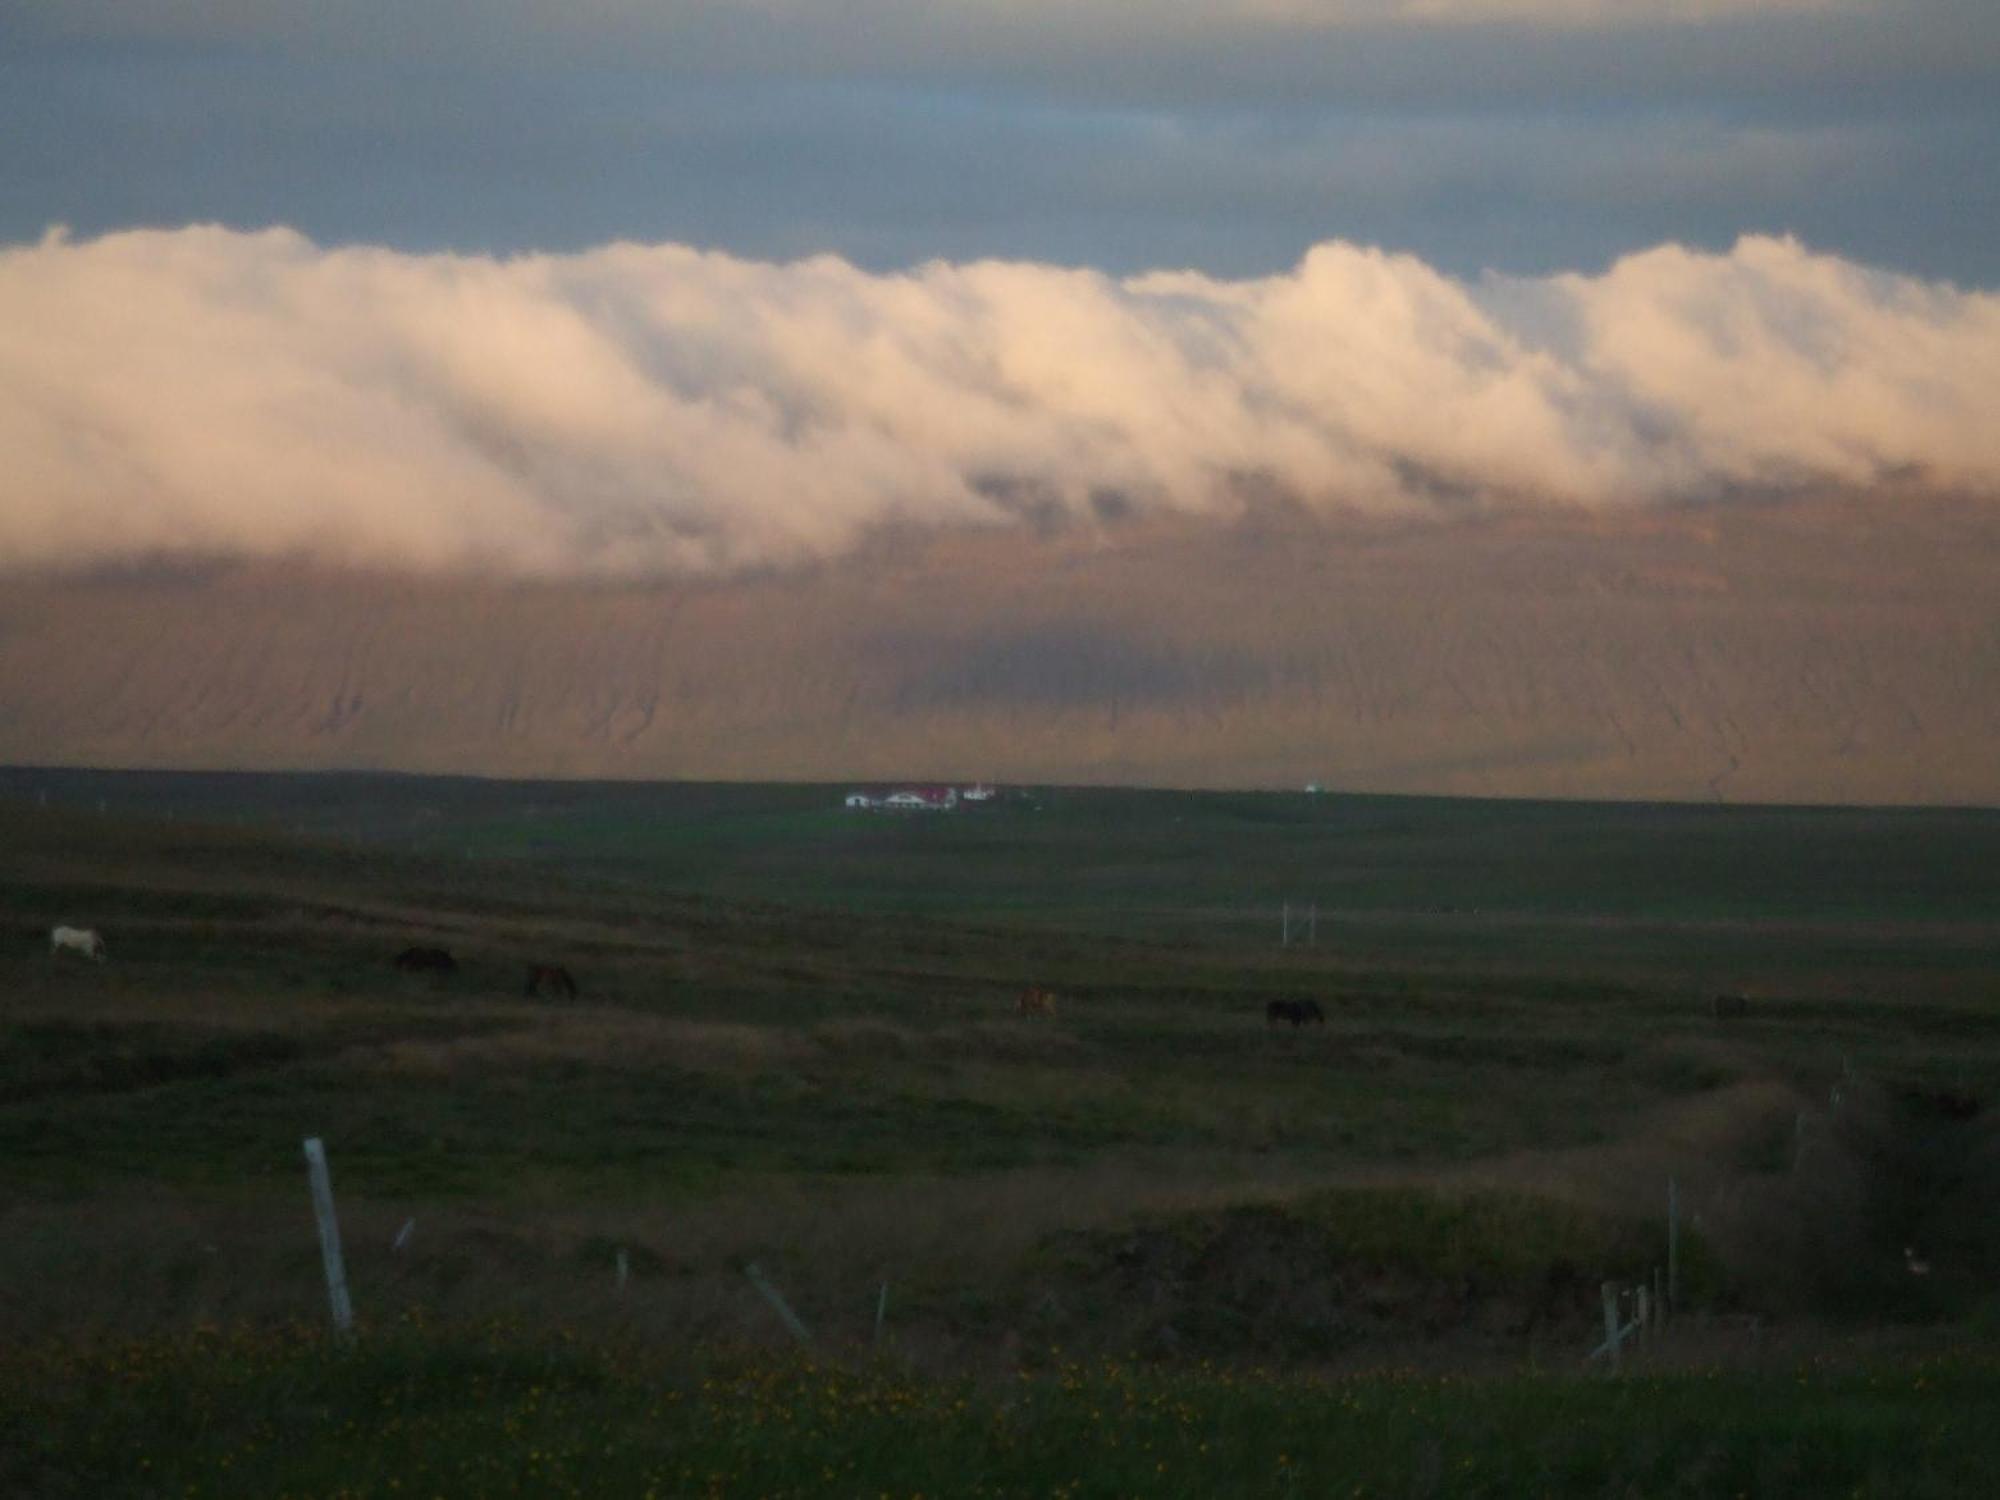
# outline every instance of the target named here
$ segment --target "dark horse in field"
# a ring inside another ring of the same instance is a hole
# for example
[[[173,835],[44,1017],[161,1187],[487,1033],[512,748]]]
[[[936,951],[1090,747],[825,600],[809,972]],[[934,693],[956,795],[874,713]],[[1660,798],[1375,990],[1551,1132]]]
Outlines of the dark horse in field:
[[[1266,1009],[1267,1026],[1273,1026],[1282,1021],[1289,1021],[1295,1030],[1308,1023],[1322,1025],[1326,1024],[1324,1013],[1316,1001],[1308,999],[1303,1001],[1291,1001],[1275,1000],[1268,1003]]]
[[[546,992],[557,999],[575,999],[579,992],[573,977],[565,967],[553,964],[531,963],[526,966],[525,996],[537,997]]]
[[[412,946],[402,951],[393,961],[396,969],[406,973],[429,973],[441,976],[455,975],[458,966],[448,951],[434,947]]]

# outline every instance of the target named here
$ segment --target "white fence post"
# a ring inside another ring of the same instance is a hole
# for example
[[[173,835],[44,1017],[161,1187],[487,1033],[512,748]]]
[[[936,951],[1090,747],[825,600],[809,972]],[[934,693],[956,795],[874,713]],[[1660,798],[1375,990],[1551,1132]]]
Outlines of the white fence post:
[[[303,1144],[308,1167],[327,1284],[332,1322],[337,1335],[344,1337],[351,1335],[353,1318],[327,1161],[322,1141],[316,1137],[306,1139]]]
[[[629,1256],[627,1250],[621,1247],[616,1252],[616,1283],[619,1290],[624,1292],[629,1280]]]
[[[1619,1318],[1618,1291],[1615,1282],[1606,1281],[1601,1284],[1601,1293],[1606,1336],[1606,1346],[1612,1371],[1616,1373],[1621,1367],[1621,1331]]]
[[[873,1342],[879,1346],[882,1335],[886,1311],[886,1304],[889,1287],[886,1281],[881,1284],[875,1321]]]
[[[746,1265],[745,1272],[753,1284],[777,1314],[786,1327],[800,1343],[809,1345],[812,1341],[809,1331],[792,1310],[778,1291],[765,1277],[755,1262]]]
[[[1676,1180],[1670,1176],[1668,1182],[1667,1204],[1668,1210],[1667,1279],[1666,1308],[1671,1312],[1677,1312],[1681,1304],[1679,1265],[1679,1212]]]

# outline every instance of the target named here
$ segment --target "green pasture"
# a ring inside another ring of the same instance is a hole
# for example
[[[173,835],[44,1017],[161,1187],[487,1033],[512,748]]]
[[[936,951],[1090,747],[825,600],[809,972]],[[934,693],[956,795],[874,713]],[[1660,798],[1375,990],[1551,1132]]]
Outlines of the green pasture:
[[[84,809],[233,821],[385,849],[583,871],[709,896],[815,906],[915,910],[967,922],[1030,917],[1060,925],[1161,935],[1276,931],[1282,902],[1316,903],[1333,923],[1348,915],[1859,923],[1990,921],[2000,893],[2000,814],[1988,811],[1706,807],[1664,804],[1577,804],[1271,793],[1212,793],[1076,788],[1010,788],[995,802],[945,815],[863,813],[840,807],[845,785],[489,782],[459,778],[0,770],[0,795]]]
[[[1962,1493],[1993,1440],[1969,1415],[1991,1395],[2000,1237],[2000,820],[1987,813],[1667,808],[1044,789],[941,818],[846,813],[835,788],[528,785],[379,777],[196,777],[0,771],[0,1293],[0,1490],[30,1494],[709,1493],[1085,1494]],[[1624,1382],[1584,1377],[1607,1279],[1635,1285],[1662,1269],[1667,1178],[1682,1195],[1682,1319]],[[297,1329],[325,1306],[299,1142],[327,1142],[362,1336],[345,1352]],[[744,1273],[755,1262],[817,1337],[808,1369]],[[567,966],[583,991],[573,1004],[523,994],[527,962]],[[55,923],[99,928],[108,962],[50,957]],[[455,976],[406,976],[390,962],[408,944],[448,947]],[[1267,1024],[1268,1004],[1311,999],[1324,1025]],[[1314,912],[1310,942],[1278,943],[1284,901]],[[1057,993],[1054,1017],[1017,1014],[1026,985]],[[1717,1018],[1716,993],[1745,995],[1743,1015]]]
[[[1061,1363],[1004,1379],[917,1379],[892,1367],[772,1360],[675,1363],[630,1347],[586,1347],[495,1332],[442,1338],[415,1327],[344,1351],[296,1334],[216,1335],[0,1357],[0,1487],[47,1497],[554,1496],[1269,1496],[1780,1495],[1916,1497],[1983,1495],[2000,1464],[2000,1429],[1989,1419],[2000,1377],[1989,1360],[1890,1359],[1865,1372],[1803,1366],[1759,1374],[1712,1371],[1614,1381],[1545,1374],[1476,1379],[1391,1372],[1335,1377]]]

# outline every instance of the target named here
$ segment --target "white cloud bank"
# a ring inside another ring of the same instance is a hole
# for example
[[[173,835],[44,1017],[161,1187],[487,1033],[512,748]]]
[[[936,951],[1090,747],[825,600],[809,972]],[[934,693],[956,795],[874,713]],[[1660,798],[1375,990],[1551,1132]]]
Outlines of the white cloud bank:
[[[1434,511],[1472,504],[1608,507],[1729,493],[1914,479],[1945,489],[2000,495],[2000,296],[1882,274],[1773,238],[1746,238],[1725,256],[1660,247],[1592,276],[1455,281],[1408,257],[1329,242],[1285,275],[1233,283],[1182,272],[1124,278],[1026,263],[935,264],[883,276],[831,259],[772,265],[665,244],[503,260],[319,247],[292,232],[196,228],[12,247],[0,263],[0,567],[57,567],[216,554],[550,574],[720,572],[842,555],[884,524],[1007,526],[1031,515],[1233,514],[1248,493],[1283,493],[1310,507]]]

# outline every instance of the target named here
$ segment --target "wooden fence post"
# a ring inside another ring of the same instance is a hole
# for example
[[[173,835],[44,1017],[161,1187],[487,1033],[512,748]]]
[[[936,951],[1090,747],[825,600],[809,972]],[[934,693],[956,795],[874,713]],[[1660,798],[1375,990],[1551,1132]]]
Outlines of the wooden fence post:
[[[344,1338],[351,1335],[353,1316],[346,1277],[328,1165],[322,1141],[318,1138],[307,1138],[304,1143],[327,1284],[332,1322],[337,1335]]]

